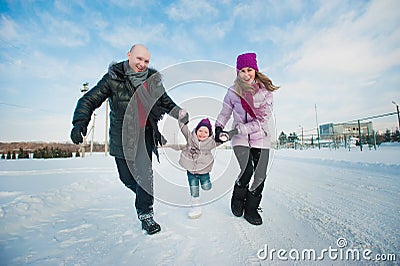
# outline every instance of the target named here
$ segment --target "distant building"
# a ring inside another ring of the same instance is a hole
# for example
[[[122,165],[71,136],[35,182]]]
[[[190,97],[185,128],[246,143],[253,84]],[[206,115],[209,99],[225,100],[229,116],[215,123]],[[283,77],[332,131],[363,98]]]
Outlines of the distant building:
[[[360,123],[360,131],[359,131],[359,127],[357,122],[349,123],[332,123],[324,124],[319,126],[320,133],[320,137],[322,140],[325,139],[331,139],[334,137],[344,136],[349,137],[359,137],[359,133],[363,136],[372,135],[373,133],[373,125],[371,121],[369,122]]]

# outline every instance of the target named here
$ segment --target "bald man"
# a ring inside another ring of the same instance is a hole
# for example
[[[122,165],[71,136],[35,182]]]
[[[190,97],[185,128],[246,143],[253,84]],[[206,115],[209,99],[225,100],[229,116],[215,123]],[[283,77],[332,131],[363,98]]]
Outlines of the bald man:
[[[154,201],[153,186],[152,153],[159,159],[157,146],[167,142],[160,132],[157,125],[165,113],[185,123],[189,122],[187,112],[177,106],[167,94],[161,80],[161,76],[156,70],[149,68],[150,56],[149,50],[143,44],[137,44],[132,46],[127,55],[127,60],[109,65],[108,71],[97,84],[79,99],[73,115],[71,135],[71,140],[76,144],[82,143],[93,112],[107,99],[109,99],[110,109],[110,155],[114,155],[120,179],[135,195],[135,206],[138,218],[141,222],[142,228],[150,235],[158,232],[162,229],[159,224],[154,221],[154,214],[153,205]]]

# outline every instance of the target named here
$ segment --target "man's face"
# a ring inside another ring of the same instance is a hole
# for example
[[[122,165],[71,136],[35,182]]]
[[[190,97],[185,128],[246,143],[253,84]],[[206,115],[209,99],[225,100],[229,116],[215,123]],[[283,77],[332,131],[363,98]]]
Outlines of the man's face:
[[[145,71],[148,67],[150,59],[150,54],[146,47],[140,45],[136,45],[129,53],[128,51],[128,59],[130,67],[136,72],[141,72]]]

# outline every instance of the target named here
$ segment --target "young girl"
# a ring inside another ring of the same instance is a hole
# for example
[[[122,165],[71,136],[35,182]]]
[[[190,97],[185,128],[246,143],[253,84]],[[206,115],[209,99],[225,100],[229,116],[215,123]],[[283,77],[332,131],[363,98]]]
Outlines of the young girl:
[[[189,182],[191,198],[191,208],[188,214],[189,218],[197,218],[201,216],[201,209],[199,206],[199,182],[203,190],[210,190],[212,186],[210,179],[210,172],[213,166],[214,160],[212,150],[218,145],[213,137],[212,127],[208,117],[199,122],[195,129],[190,133],[188,126],[180,121],[179,120],[179,125],[184,136],[187,142],[185,147],[182,150],[180,157],[179,164],[187,170],[188,182]],[[226,140],[229,138],[226,132],[221,132],[219,138]]]
[[[262,225],[262,219],[257,210],[261,200],[265,180],[269,157],[269,150],[271,146],[271,138],[268,131],[268,120],[272,114],[273,98],[272,92],[278,89],[267,76],[259,72],[255,53],[246,53],[238,56],[236,65],[237,71],[237,77],[233,86],[229,88],[224,98],[223,108],[217,118],[216,125],[216,141],[223,141],[218,139],[220,132],[224,132],[223,129],[233,113],[233,125],[235,134],[229,134],[232,138],[232,144],[234,152],[240,167],[240,172],[234,186],[231,202],[231,210],[234,215],[240,217],[244,214],[244,218],[250,223],[256,225]],[[252,187],[248,186],[253,175]]]

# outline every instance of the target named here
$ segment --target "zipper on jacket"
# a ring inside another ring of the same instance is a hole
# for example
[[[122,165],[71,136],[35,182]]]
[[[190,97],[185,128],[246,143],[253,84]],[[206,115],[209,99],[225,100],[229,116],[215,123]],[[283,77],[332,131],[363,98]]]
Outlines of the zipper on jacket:
[[[247,138],[248,136],[248,141],[249,147],[251,147],[250,138],[250,134],[248,134]],[[247,110],[245,113],[245,123],[248,123],[247,114]]]

